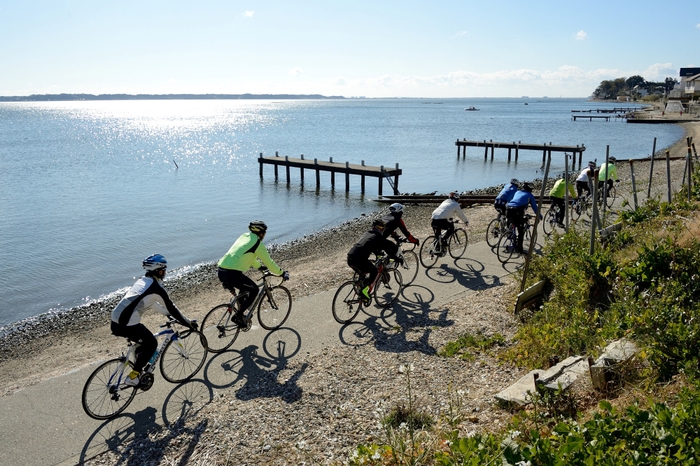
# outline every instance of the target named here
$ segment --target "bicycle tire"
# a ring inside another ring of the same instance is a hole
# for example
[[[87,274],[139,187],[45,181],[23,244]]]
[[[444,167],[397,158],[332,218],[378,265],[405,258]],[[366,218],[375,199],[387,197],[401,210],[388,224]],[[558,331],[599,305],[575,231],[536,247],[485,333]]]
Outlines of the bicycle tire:
[[[500,218],[496,218],[491,221],[488,225],[486,231],[486,239],[487,243],[491,248],[495,248],[498,244],[498,240],[499,240],[503,233],[503,229],[502,224]]]
[[[435,265],[439,257],[439,255],[435,251],[436,236],[432,235],[426,238],[421,246],[419,259],[421,264],[424,268],[428,269]]]
[[[461,258],[464,254],[467,248],[468,244],[468,235],[465,229],[461,228],[457,228],[450,237],[448,244],[448,251],[450,255],[453,259],[457,259]]]
[[[207,352],[207,344],[206,339],[200,331],[188,330],[179,334],[177,339],[171,339],[164,349],[160,359],[160,370],[164,379],[172,383],[180,383],[191,379],[201,368],[206,360]]]
[[[132,401],[136,393],[136,387],[127,386],[123,384],[117,385],[118,380],[124,380],[128,374],[124,374],[125,362],[123,358],[115,358],[102,363],[88,378],[83,389],[81,399],[84,412],[93,419],[102,420],[110,419],[124,411]]]
[[[606,199],[606,204],[608,208],[612,208],[614,202],[616,198],[616,189],[614,183],[613,185],[608,191]]]
[[[558,210],[558,206],[552,205],[547,211],[544,217],[544,221],[542,223],[542,227],[544,232],[547,236],[551,235],[555,228],[556,222],[556,215]]]
[[[373,291],[373,296],[377,305],[383,308],[390,307],[397,299],[403,288],[403,282],[401,273],[395,269],[390,269],[388,270],[384,270],[378,278]]]
[[[355,282],[351,280],[344,283],[340,286],[334,296],[332,303],[332,313],[335,320],[341,324],[346,324],[351,322],[357,315],[363,306],[362,300]]]
[[[499,261],[504,264],[508,262],[514,254],[516,246],[516,238],[515,234],[512,230],[502,235],[497,246],[496,251],[497,257]]]
[[[580,218],[582,210],[582,205],[579,197],[571,206],[571,220],[576,221]]]
[[[286,321],[291,312],[292,304],[292,298],[291,293],[285,286],[279,285],[277,286],[268,288],[262,297],[259,303],[257,312],[260,325],[267,330],[274,330],[280,328]]]
[[[419,267],[419,259],[417,254],[411,250],[403,251],[404,263],[401,267],[401,274],[404,279],[403,287],[409,286],[413,282],[417,276]]]
[[[215,307],[206,315],[201,324],[200,328],[206,339],[208,352],[217,353],[221,353],[227,350],[237,338],[240,330],[237,324],[233,322],[233,317],[236,311],[235,307],[231,308],[229,304],[222,304]]]

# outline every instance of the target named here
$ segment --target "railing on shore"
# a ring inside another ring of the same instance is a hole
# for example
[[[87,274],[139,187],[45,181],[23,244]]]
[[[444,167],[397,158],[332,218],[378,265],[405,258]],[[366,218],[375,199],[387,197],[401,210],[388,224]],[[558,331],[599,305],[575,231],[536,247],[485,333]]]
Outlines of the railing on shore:
[[[519,142],[495,142],[491,140],[475,141],[469,141],[465,140],[457,140],[455,144],[457,147],[457,156],[460,157],[460,149],[462,152],[462,156],[466,158],[466,147],[484,147],[484,161],[488,159],[489,148],[491,151],[491,160],[494,160],[494,153],[496,148],[503,149],[508,149],[508,162],[511,162],[512,154],[513,150],[516,163],[518,160],[520,150],[542,151],[542,166],[544,166],[547,154],[551,154],[554,152],[562,152],[566,155],[571,154],[572,160],[571,169],[576,168],[576,160],[578,154],[578,166],[581,167],[582,159],[582,154],[586,149],[584,145],[570,146],[566,146],[547,144],[530,144]],[[568,156],[565,162],[568,163]]]
[[[263,168],[265,164],[273,165],[275,180],[279,179],[278,167],[283,166],[286,172],[286,183],[290,184],[290,167],[300,168],[300,178],[303,186],[304,180],[304,170],[315,170],[316,188],[320,188],[320,172],[331,172],[331,187],[335,190],[335,173],[345,174],[345,188],[346,192],[350,190],[350,175],[359,175],[361,179],[361,192],[365,193],[365,177],[373,177],[378,178],[378,195],[383,195],[383,180],[386,179],[395,194],[399,193],[398,188],[399,176],[403,173],[397,162],[395,168],[387,168],[383,166],[366,166],[364,161],[359,165],[346,162],[342,163],[334,162],[332,156],[328,162],[320,161],[318,159],[306,160],[302,153],[301,158],[280,157],[277,151],[274,157],[264,157],[260,152],[259,163],[260,178],[263,178]]]

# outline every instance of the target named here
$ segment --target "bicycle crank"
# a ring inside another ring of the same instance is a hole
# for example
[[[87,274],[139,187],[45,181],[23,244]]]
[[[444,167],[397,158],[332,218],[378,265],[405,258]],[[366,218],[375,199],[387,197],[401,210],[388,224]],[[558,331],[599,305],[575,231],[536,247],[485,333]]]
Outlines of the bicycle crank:
[[[140,378],[140,382],[138,388],[143,391],[147,391],[153,386],[154,380],[154,375],[151,373],[143,373]]]

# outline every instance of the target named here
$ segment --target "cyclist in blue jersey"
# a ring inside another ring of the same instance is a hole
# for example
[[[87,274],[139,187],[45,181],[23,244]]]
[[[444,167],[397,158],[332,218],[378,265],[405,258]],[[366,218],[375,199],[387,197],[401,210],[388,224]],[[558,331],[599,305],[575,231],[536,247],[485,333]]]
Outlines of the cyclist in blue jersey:
[[[511,201],[513,197],[518,190],[521,183],[516,178],[512,178],[509,184],[505,185],[504,187],[496,197],[494,204],[495,209],[501,214],[505,214],[506,208],[506,204]]]
[[[529,205],[537,215],[538,207],[535,197],[532,193],[533,188],[531,184],[526,182],[521,190],[517,191],[511,201],[506,204],[506,215],[508,220],[516,226],[517,230],[517,239],[516,252],[523,254],[523,246],[525,223],[526,222],[525,215],[526,211]]]
[[[111,331],[116,336],[124,337],[138,344],[132,370],[124,384],[131,386],[138,386],[141,372],[157,349],[157,340],[152,333],[141,321],[141,316],[148,311],[155,310],[166,316],[171,316],[184,325],[193,329],[197,329],[197,323],[189,319],[174,305],[163,286],[163,280],[166,273],[167,265],[166,259],[161,254],[154,254],[143,260],[142,266],[146,271],[145,275],[136,282],[112,311],[111,318]]]

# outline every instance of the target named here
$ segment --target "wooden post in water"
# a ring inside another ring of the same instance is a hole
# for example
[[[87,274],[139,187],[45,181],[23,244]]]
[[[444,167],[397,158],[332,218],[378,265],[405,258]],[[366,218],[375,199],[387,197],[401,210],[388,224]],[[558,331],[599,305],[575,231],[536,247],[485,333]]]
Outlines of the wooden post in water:
[[[521,142],[522,141],[518,141],[518,145],[516,146],[515,153],[515,161],[517,164],[519,153],[519,146]]]
[[[511,150],[512,150],[509,146],[508,151],[508,163],[512,162],[511,161]]]
[[[346,161],[346,165],[345,166],[346,170],[345,175],[345,191],[348,192],[349,192],[350,188],[350,181],[349,166],[349,162]]]
[[[654,159],[655,155],[656,145],[657,138],[655,136],[653,143],[653,147],[651,156],[650,167],[649,180],[647,192],[647,198],[650,197],[652,182],[653,175]]]
[[[304,169],[302,166],[300,169],[300,178],[302,186],[303,186],[304,182]],[[304,156],[305,155],[301,154],[301,160],[304,160]]]
[[[361,191],[364,195],[365,189],[365,175],[361,175]],[[360,164],[364,167],[365,166],[365,162],[363,159]]]
[[[461,149],[459,145],[457,144],[456,143],[457,149],[457,157],[459,161],[460,155],[460,151]],[[459,139],[457,139],[457,143],[459,143]]]
[[[492,140],[490,140],[491,142],[491,161],[493,161],[494,157],[495,144],[494,144]]]
[[[397,173],[394,178],[394,194],[396,195],[400,194],[399,190],[398,189],[399,176]],[[395,166],[398,174],[399,167],[399,163],[397,162]]]
[[[331,169],[330,171],[331,177],[331,189],[334,190],[335,188],[335,170]],[[330,163],[333,163],[333,159],[331,156],[329,159]]]
[[[263,177],[263,162],[262,164],[263,153],[260,153],[259,158],[259,175],[262,180]]]
[[[274,166],[274,173],[275,181],[278,181],[278,166],[276,163]],[[275,157],[279,157],[278,152],[276,150]]]
[[[314,158],[314,163],[316,166],[316,188],[319,189],[320,189],[320,171],[319,171],[317,158]]]
[[[485,139],[484,142],[485,151],[484,156],[484,160],[487,161],[488,157],[488,147]]]
[[[290,183],[290,167],[288,163],[289,161],[289,157],[287,156],[285,156],[285,160],[286,178],[287,185],[291,184]]]
[[[383,195],[383,176],[379,176],[378,179],[378,195],[381,196]],[[382,174],[384,173],[384,166],[382,165],[380,169]]]

